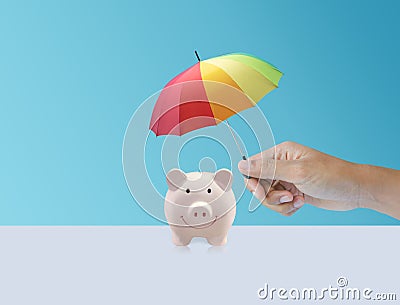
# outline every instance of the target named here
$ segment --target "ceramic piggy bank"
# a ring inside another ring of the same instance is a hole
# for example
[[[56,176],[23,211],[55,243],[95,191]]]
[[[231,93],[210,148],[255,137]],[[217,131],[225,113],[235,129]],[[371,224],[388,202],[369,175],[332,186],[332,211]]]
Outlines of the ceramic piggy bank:
[[[215,173],[205,172],[195,172],[185,173],[179,169],[172,169],[167,175],[168,191],[166,195],[164,208],[166,217],[172,232],[172,240],[175,245],[182,246],[189,244],[193,237],[204,237],[212,245],[224,245],[227,241],[227,234],[234,220],[236,212],[236,202],[232,187],[233,176],[230,170],[224,169],[219,170]]]

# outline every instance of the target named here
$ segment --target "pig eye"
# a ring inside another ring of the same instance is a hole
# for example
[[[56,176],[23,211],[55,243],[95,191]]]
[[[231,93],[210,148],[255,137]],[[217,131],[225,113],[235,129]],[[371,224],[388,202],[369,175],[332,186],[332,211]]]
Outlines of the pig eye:
[[[190,193],[190,189],[186,189],[186,193]]]
[[[206,191],[209,193],[211,193],[211,189],[210,188]]]

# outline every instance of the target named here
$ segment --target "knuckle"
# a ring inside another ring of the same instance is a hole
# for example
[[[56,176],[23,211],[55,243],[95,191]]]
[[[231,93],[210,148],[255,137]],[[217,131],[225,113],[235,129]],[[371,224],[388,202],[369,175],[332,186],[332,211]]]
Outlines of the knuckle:
[[[281,143],[282,146],[286,148],[292,148],[298,144],[292,141],[285,141]]]

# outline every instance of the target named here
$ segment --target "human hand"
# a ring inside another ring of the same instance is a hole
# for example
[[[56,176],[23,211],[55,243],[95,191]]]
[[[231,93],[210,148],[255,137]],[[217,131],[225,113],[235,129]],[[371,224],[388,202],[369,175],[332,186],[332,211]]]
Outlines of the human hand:
[[[293,142],[284,142],[270,149],[239,162],[238,167],[243,174],[253,178],[245,179],[246,186],[263,205],[286,216],[292,215],[306,203],[322,208],[332,210],[349,210],[360,207],[360,203],[370,200],[367,193],[362,190],[359,170],[361,165],[345,161]]]

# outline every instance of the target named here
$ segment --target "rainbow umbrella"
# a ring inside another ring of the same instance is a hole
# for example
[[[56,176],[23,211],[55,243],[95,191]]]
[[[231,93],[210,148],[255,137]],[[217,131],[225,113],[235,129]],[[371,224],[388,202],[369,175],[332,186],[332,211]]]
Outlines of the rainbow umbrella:
[[[224,55],[201,61],[196,50],[197,63],[172,79],[161,91],[154,107],[150,123],[150,129],[157,135],[182,135],[196,129],[219,124],[233,115],[245,109],[252,107],[271,91],[278,87],[279,81],[283,74],[274,66],[256,57],[250,55],[237,53]]]

